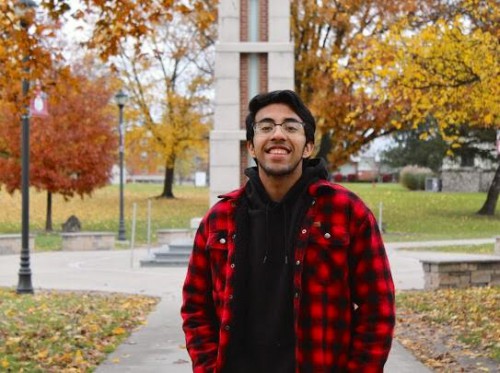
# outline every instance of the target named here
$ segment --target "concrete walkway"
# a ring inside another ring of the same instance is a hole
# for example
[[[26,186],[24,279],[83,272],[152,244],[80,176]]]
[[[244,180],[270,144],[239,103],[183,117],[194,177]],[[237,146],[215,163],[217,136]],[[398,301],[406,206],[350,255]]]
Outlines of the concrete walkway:
[[[80,252],[59,252],[37,253],[31,256],[32,279],[35,289],[92,290],[144,294],[162,297],[158,307],[149,317],[147,325],[135,332],[97,368],[96,373],[119,372],[153,373],[162,372],[176,373],[191,372],[190,361],[184,345],[184,336],[181,329],[181,319],[179,313],[181,301],[181,288],[187,268],[139,268],[139,260],[147,256],[147,249],[135,250]],[[433,257],[449,257],[457,254],[402,251],[397,249],[402,247],[489,243],[494,243],[493,238],[484,240],[444,241],[421,243],[391,243],[386,245],[397,290],[423,288],[423,271],[419,259]],[[395,342],[384,371],[398,373],[430,372],[399,344]],[[0,256],[0,286],[16,287],[17,283],[19,264],[19,256],[15,255]]]

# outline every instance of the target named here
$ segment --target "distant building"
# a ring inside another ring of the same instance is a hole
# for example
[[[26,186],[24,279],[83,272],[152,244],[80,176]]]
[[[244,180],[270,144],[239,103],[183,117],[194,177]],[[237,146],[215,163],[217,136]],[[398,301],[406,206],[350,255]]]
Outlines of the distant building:
[[[447,192],[487,192],[492,181],[497,167],[498,167],[498,161],[492,161],[488,159],[484,159],[477,156],[473,151],[462,156],[458,156],[454,158],[445,158],[443,164],[441,173],[442,187],[442,191]],[[489,149],[492,153],[496,155],[496,150],[493,144],[485,143],[480,146],[484,149]]]
[[[382,164],[378,155],[369,153],[362,153],[358,155],[351,156],[348,162],[341,166],[337,171],[333,172],[333,177],[340,181],[339,179],[342,178],[342,181],[393,181],[393,176],[394,170],[386,165]]]
[[[120,182],[120,167],[117,165],[113,165],[112,167],[110,183],[114,185],[118,185]],[[124,180],[123,178],[124,183],[126,183],[128,178],[128,173],[126,168],[125,166],[123,171],[124,173]]]

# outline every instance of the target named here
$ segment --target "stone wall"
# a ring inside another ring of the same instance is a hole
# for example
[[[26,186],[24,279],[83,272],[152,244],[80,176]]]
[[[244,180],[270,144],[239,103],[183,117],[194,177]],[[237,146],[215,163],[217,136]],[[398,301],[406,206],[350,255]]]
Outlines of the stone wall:
[[[21,252],[22,240],[22,234],[0,234],[0,255],[18,254]],[[30,251],[34,250],[35,246],[35,236],[30,234],[29,237],[29,245]]]
[[[458,170],[446,170],[441,172],[442,186],[442,192],[487,192],[494,176],[494,171],[486,171],[474,169],[460,169]]]
[[[72,232],[68,233],[61,233],[62,241],[62,251],[74,251],[97,250],[110,250],[114,249],[115,243],[115,233],[111,232]]]
[[[485,257],[485,259],[453,260],[422,260],[424,275],[425,289],[448,288],[479,286],[496,286],[500,285],[500,258]]]

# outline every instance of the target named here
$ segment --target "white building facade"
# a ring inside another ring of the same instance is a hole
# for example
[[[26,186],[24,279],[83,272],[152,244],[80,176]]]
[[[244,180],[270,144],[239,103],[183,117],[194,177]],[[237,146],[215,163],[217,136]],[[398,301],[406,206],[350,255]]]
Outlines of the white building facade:
[[[217,196],[241,186],[246,180],[243,171],[253,162],[248,156],[246,148],[245,121],[249,99],[259,93],[280,89],[294,89],[294,57],[290,26],[290,0],[220,0],[219,7],[218,43],[216,43],[214,128],[210,135],[210,206],[217,202]]]

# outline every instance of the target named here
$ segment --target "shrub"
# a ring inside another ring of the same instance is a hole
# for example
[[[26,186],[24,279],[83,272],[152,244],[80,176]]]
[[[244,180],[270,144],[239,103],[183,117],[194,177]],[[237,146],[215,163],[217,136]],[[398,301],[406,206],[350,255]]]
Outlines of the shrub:
[[[343,180],[343,175],[341,173],[337,173],[333,175],[333,178],[334,182],[342,182]]]
[[[385,183],[392,182],[394,179],[393,174],[382,174],[381,177],[383,183]]]
[[[354,182],[358,181],[357,175],[355,174],[348,174],[347,177],[347,181],[350,182]]]
[[[405,187],[410,190],[425,190],[425,181],[426,177],[429,177],[433,175],[432,169],[410,165],[412,166],[407,166],[403,168],[400,172],[400,183]]]

